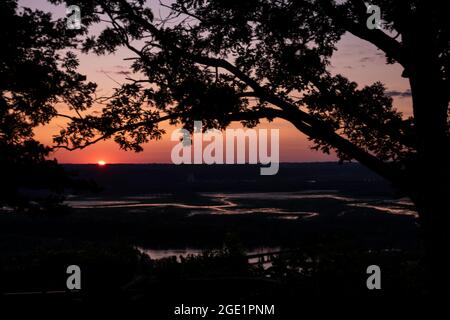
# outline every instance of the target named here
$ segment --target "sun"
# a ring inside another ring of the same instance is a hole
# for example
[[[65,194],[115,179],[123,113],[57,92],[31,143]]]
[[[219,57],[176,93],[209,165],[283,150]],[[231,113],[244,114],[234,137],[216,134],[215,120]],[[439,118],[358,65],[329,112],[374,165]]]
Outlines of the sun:
[[[102,160],[100,160],[96,163],[100,166],[105,166],[106,164],[106,162]]]

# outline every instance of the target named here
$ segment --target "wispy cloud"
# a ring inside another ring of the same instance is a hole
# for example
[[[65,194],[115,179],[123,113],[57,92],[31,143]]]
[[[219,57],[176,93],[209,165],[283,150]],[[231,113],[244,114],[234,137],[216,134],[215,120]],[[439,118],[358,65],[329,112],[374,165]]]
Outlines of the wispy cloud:
[[[130,70],[129,72],[129,68],[123,66],[117,65],[115,67],[114,65],[114,70],[106,70],[102,69],[96,70],[96,72],[101,73],[113,74],[117,74],[121,75],[128,76],[133,73]]]
[[[359,62],[363,63],[368,62],[373,62],[375,59],[375,57],[371,57],[367,56],[365,57],[364,57],[360,59],[359,58]]]
[[[399,91],[395,90],[387,91],[386,92],[387,95],[392,97],[405,98],[411,97],[411,91],[412,90],[408,89],[404,91]]]

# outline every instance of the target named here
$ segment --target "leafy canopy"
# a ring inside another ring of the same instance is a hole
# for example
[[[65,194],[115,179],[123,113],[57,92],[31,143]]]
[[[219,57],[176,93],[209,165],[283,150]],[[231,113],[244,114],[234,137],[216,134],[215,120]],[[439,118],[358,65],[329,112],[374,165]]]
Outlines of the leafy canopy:
[[[107,101],[100,116],[88,115],[82,118],[74,117],[69,125],[56,140],[62,147],[70,149],[82,148],[103,139],[113,138],[125,149],[142,150],[142,144],[151,139],[158,139],[164,132],[157,124],[168,119],[172,124],[181,124],[190,129],[194,120],[203,120],[205,128],[224,128],[232,121],[238,120],[247,126],[256,126],[261,118],[272,119],[281,118],[291,122],[314,142],[314,148],[327,152],[334,148],[342,160],[355,159],[394,182],[401,180],[404,168],[417,159],[418,143],[417,119],[406,119],[394,108],[392,98],[387,96],[383,84],[378,82],[361,88],[355,83],[341,75],[332,75],[329,70],[330,60],[336,44],[346,31],[372,43],[384,52],[388,63],[398,63],[404,67],[404,77],[410,77],[417,69],[410,49],[415,45],[412,32],[416,30],[416,19],[427,19],[426,30],[432,32],[432,45],[429,49],[430,58],[436,64],[437,83],[444,88],[448,83],[448,67],[449,32],[445,16],[439,8],[421,0],[407,2],[382,0],[371,2],[383,8],[383,30],[370,30],[365,26],[368,15],[363,1],[267,0],[236,1],[232,0],[178,0],[167,6],[160,5],[170,13],[164,18],[157,18],[144,0],[130,0],[96,1],[84,1],[82,10],[87,26],[102,20],[102,32],[84,38],[83,50],[100,54],[112,54],[121,46],[129,49],[133,75]],[[448,125],[444,134],[448,137]],[[64,1],[71,5],[75,1]],[[52,0],[54,4],[62,0]]]
[[[0,167],[2,179],[0,186],[0,204],[15,207],[27,206],[27,202],[19,191],[24,188],[60,188],[66,180],[62,170],[54,161],[46,160],[51,149],[34,139],[34,128],[47,124],[58,114],[56,107],[58,103],[64,103],[74,110],[85,110],[91,106],[96,85],[85,81],[86,77],[76,72],[78,61],[73,53],[67,50],[76,47],[80,40],[76,38],[77,33],[66,28],[64,20],[52,21],[51,14],[26,8],[18,9],[17,1],[8,0],[0,2],[0,36],[2,40],[2,50],[0,50]]]

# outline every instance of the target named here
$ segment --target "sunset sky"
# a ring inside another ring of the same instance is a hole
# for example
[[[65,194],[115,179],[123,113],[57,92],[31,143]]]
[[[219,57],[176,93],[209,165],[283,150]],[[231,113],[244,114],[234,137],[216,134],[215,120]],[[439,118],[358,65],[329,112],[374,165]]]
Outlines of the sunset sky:
[[[338,49],[333,57],[331,69],[332,73],[340,73],[362,86],[378,81],[383,82],[394,99],[394,105],[406,116],[411,115],[411,101],[409,91],[409,85],[406,79],[401,78],[402,68],[398,65],[387,65],[384,55],[372,45],[347,33],[338,44]],[[111,141],[102,142],[79,151],[70,151],[61,150],[56,152],[51,156],[57,158],[60,163],[96,163],[100,160],[110,163],[170,163],[170,152],[176,142],[170,141],[170,133],[177,128],[164,125],[167,133],[162,140],[150,142],[144,146],[144,152],[138,153],[121,151],[115,143]],[[128,63],[122,59],[133,55],[127,50],[120,50],[114,55],[102,56],[79,54],[80,64],[79,72],[88,76],[88,80],[98,83],[99,95],[107,95],[113,93],[113,89],[119,85],[115,82],[122,83],[125,77],[123,73],[128,71]],[[310,149],[311,144],[306,137],[286,121],[277,120],[270,124],[264,123],[258,127],[263,128],[276,128],[280,130],[280,161],[285,162],[297,162],[328,161],[336,159],[333,155],[326,155]],[[37,139],[48,145],[52,145],[52,136],[60,130],[64,123],[61,119],[57,119],[48,125],[37,129],[36,133]],[[56,7],[49,4],[44,0],[21,0],[19,5],[53,12],[56,17],[61,17],[65,15],[65,6]],[[153,9],[158,6],[159,0],[151,0]],[[61,112],[66,108],[59,105]]]

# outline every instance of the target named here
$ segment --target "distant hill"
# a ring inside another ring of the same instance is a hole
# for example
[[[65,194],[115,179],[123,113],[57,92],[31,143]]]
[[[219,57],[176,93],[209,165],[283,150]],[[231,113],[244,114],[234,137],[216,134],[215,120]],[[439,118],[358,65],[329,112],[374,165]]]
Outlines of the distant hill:
[[[254,192],[263,191],[267,192],[332,189],[357,195],[388,195],[394,192],[387,182],[377,175],[357,163],[340,164],[336,163],[281,163],[278,175],[270,176],[260,176],[260,165],[183,165],[161,164],[111,164],[101,167],[94,164],[65,164],[64,167],[69,171],[77,173],[79,178],[94,180],[103,189],[102,194],[111,195],[140,194],[162,192],[225,192]]]

